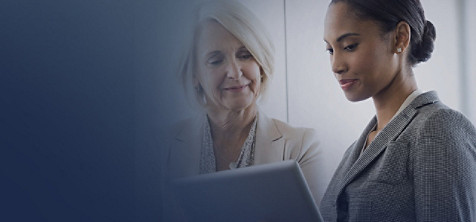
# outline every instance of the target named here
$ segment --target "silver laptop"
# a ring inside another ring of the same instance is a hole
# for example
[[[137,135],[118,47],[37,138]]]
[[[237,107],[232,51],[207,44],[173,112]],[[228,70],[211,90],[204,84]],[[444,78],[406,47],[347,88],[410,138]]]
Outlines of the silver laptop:
[[[311,221],[316,222],[323,221],[299,166],[294,160],[283,161],[283,162],[260,165],[224,171],[176,180],[173,184],[175,194],[187,218],[191,221],[218,221],[222,222],[235,221],[252,221],[256,222],[261,221],[275,222],[286,221]]]

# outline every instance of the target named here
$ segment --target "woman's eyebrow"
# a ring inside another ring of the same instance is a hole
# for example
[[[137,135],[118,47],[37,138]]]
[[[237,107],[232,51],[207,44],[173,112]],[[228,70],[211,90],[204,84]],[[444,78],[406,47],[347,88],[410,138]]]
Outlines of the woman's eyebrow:
[[[209,58],[212,57],[216,56],[216,55],[220,54],[220,51],[219,50],[215,50],[207,53],[205,53],[205,56]]]
[[[238,49],[239,51],[244,50],[248,51],[248,49],[244,46],[242,46]]]
[[[344,34],[338,37],[336,41],[339,42],[340,42],[344,39],[351,36],[360,36],[360,34],[356,33],[347,33],[345,34]]]
[[[347,33],[345,34],[344,34],[340,36],[336,39],[336,42],[340,42],[346,38],[352,36],[360,36],[360,34],[356,33]],[[324,38],[324,42],[328,44],[329,44],[327,40],[325,39]]]

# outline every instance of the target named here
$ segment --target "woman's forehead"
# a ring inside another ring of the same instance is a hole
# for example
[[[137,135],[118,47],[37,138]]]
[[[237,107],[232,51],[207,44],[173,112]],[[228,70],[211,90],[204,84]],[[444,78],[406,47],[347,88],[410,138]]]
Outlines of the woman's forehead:
[[[198,37],[198,48],[201,53],[207,53],[203,51],[218,50],[237,49],[242,47],[243,45],[237,38],[218,22],[205,22],[200,29]]]
[[[329,43],[332,42],[336,42],[346,35],[353,34],[363,35],[374,34],[379,34],[379,28],[378,24],[374,21],[368,19],[364,19],[358,18],[354,12],[352,12],[350,7],[346,3],[338,2],[330,5],[327,11],[324,27],[324,40]]]

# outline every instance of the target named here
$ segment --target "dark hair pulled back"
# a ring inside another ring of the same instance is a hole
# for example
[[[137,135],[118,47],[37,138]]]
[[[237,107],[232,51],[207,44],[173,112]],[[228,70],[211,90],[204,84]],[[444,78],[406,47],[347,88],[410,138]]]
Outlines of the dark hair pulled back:
[[[426,61],[430,58],[434,48],[434,43],[436,36],[435,28],[433,24],[425,19],[423,8],[419,0],[395,0],[390,1],[386,0],[332,0],[331,4],[342,2],[347,4],[350,6],[357,17],[363,19],[370,19],[379,23],[383,32],[386,33],[394,29],[399,22],[404,21],[408,23],[411,29],[411,36],[410,47],[411,51],[408,57],[408,61],[413,65]]]

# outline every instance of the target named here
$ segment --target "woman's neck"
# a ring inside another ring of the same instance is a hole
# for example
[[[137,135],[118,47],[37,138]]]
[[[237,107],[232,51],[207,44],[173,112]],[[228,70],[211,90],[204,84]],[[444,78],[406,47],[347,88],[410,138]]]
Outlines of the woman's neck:
[[[243,136],[247,137],[252,122],[255,118],[257,114],[257,108],[255,104],[253,104],[245,109],[237,111],[235,110],[209,109],[207,113],[210,122],[210,126],[212,131],[212,135],[216,138],[229,138],[229,139],[242,137]]]
[[[406,74],[401,73],[395,77],[393,81],[383,90],[373,97],[374,104],[376,109],[377,123],[377,127],[376,131],[379,132],[388,124],[403,103],[406,99],[413,91],[417,90],[417,86],[416,81],[413,75],[410,70],[410,73],[404,73]]]

